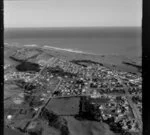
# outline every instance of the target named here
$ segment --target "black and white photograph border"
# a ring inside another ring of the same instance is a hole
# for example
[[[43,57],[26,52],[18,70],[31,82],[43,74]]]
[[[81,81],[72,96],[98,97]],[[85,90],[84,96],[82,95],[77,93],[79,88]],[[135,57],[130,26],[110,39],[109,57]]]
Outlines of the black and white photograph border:
[[[4,0],[3,8],[2,30],[2,45],[1,49],[2,59],[1,64],[3,68],[1,71],[2,75],[1,84],[3,91],[2,103],[4,112],[4,117],[3,121],[4,127],[4,134],[38,134],[42,135],[53,134],[75,135],[78,134],[87,135],[91,133],[94,135],[113,134],[123,135],[126,134],[149,134],[148,122],[150,117],[148,116],[149,112],[147,103],[148,95],[146,90],[148,85],[148,78],[147,80],[149,65],[146,64],[149,60],[148,41],[147,43],[149,33],[147,15],[142,17],[142,10],[147,13],[147,8],[143,9],[144,2],[136,5],[134,0],[130,2],[123,1],[115,3],[117,0],[111,3],[103,2],[103,0],[85,1],[78,0],[77,2],[65,0],[57,4],[52,0],[39,1],[31,0],[30,2],[22,0],[19,3],[23,2],[26,4],[19,4],[17,0]],[[112,13],[114,20],[107,15],[114,9],[114,5],[119,6]],[[41,4],[40,9],[37,3],[51,3],[52,6]],[[122,23],[118,23],[122,18],[127,20]],[[91,17],[90,21],[86,18],[87,14]],[[126,14],[121,8],[122,7],[127,10]],[[98,8],[101,5],[103,7],[100,11]],[[121,45],[122,47],[115,45],[115,43]],[[125,4],[124,8],[121,2]],[[134,55],[138,56],[137,60]],[[132,16],[128,12],[132,12]],[[80,8],[80,11],[75,10]],[[110,23],[113,24],[110,28]],[[139,27],[137,31],[136,27]],[[125,44],[128,44],[126,48]]]

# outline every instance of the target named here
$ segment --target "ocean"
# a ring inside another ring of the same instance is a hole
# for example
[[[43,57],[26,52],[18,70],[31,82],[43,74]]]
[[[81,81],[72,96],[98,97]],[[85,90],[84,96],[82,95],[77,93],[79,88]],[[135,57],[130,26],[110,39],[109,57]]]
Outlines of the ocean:
[[[77,27],[79,28],[6,28],[4,34],[4,41],[6,44],[13,45],[34,45],[50,47],[60,49],[60,48],[68,50],[68,51],[83,52],[98,54],[111,55],[121,55],[131,57],[141,57],[142,53],[141,40],[141,34],[142,32],[140,27],[89,27],[81,28]]]

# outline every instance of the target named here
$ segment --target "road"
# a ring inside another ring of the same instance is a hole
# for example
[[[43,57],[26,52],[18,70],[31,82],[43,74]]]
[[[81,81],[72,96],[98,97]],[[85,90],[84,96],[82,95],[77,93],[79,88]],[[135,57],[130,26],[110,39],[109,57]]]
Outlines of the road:
[[[42,68],[37,75],[33,78],[32,79],[31,81],[33,81],[38,77],[39,77],[45,68],[50,65],[52,66],[57,60],[57,59],[52,58],[48,60],[44,67],[42,67]]]
[[[140,130],[141,132],[142,128],[142,124],[143,126],[141,118],[139,112],[138,114],[139,111],[133,102],[132,103],[131,95],[128,90],[130,88],[126,86],[119,77],[115,76],[115,78],[119,81],[121,81],[125,89],[125,94],[129,104],[131,106],[133,114],[134,114],[134,116],[138,123]]]
[[[139,111],[135,105],[132,101],[131,96],[128,95],[130,95],[128,91],[127,86],[125,92],[126,90],[126,96],[129,103],[132,109],[134,115],[139,125],[140,131],[142,128],[142,121],[140,117],[140,114],[138,113]]]
[[[32,121],[30,121],[25,125],[24,130],[26,130],[26,129],[31,122],[38,118],[40,114],[45,107],[50,101],[52,99],[53,93],[47,100],[44,105],[39,108],[37,113],[36,114],[31,120]],[[33,81],[38,77],[40,76],[42,72],[48,65],[50,62],[51,65],[54,64],[57,59],[52,59],[48,60],[46,65],[40,70],[39,74],[37,74],[34,78],[33,77],[31,81]],[[54,93],[58,88],[61,83],[62,79],[61,78],[58,84],[57,84],[53,92]]]
[[[35,120],[37,117],[38,119],[38,117],[42,111],[50,101],[53,97],[54,93],[58,88],[61,83],[62,79],[60,79],[59,83],[57,85],[54,90],[52,94],[47,100],[44,105],[40,107],[37,113],[33,118],[31,121]]]

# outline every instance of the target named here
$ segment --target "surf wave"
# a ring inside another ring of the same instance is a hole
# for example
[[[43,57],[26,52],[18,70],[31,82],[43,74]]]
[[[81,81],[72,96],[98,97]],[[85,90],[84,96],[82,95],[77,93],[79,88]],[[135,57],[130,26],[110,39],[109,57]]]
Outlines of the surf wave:
[[[70,52],[79,53],[87,53],[76,49],[64,48],[55,47],[46,45],[42,46],[45,48],[56,50],[66,51]]]
[[[31,47],[29,46],[33,47],[35,46],[35,47],[39,46],[36,44],[31,44],[27,45],[23,45],[26,46]]]
[[[31,47],[37,47],[51,49],[60,51],[58,50],[63,51],[65,51],[77,53],[86,53],[87,55],[87,52],[84,52],[80,50],[67,48],[61,48],[47,45],[42,46],[35,44],[26,44],[22,46]],[[15,44],[11,45],[7,43],[4,43],[4,45],[9,46],[20,46],[18,45],[13,45]]]
[[[6,41],[4,44],[5,45],[9,45]]]
[[[42,45],[32,44],[26,44],[22,46],[29,47],[38,47],[42,49],[43,48],[44,50],[44,48],[52,50],[63,51],[76,53],[83,54],[99,55],[116,56],[122,56],[119,54],[115,54],[117,53],[113,54],[103,54],[105,53],[101,54],[97,54],[89,52],[87,52],[76,49],[64,48],[56,47],[48,45],[44,45],[40,46]],[[4,43],[4,45],[8,46],[12,46],[12,45],[7,44],[9,43]],[[19,45],[14,44],[16,45],[14,45],[13,43],[13,46],[19,46]]]
[[[14,47],[13,46],[19,47],[18,46],[20,45],[16,44],[10,44],[6,42],[5,41],[4,46]]]

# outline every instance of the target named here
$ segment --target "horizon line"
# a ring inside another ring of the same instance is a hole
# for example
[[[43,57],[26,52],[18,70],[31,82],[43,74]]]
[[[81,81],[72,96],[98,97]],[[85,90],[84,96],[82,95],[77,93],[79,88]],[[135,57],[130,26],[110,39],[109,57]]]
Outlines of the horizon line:
[[[15,29],[19,28],[17,29],[22,28],[114,28],[112,27],[117,28],[142,28],[142,26],[57,26],[59,27],[56,26],[54,27],[4,27],[4,29],[12,29],[15,28]]]

